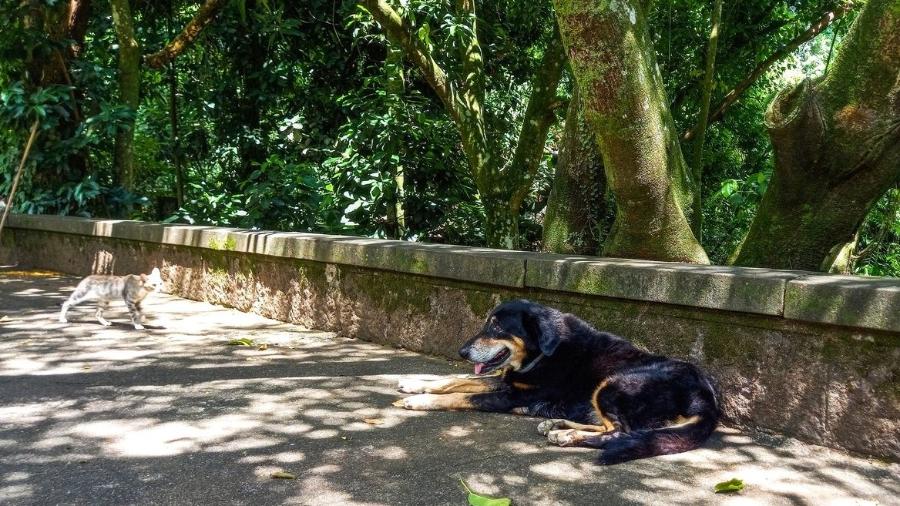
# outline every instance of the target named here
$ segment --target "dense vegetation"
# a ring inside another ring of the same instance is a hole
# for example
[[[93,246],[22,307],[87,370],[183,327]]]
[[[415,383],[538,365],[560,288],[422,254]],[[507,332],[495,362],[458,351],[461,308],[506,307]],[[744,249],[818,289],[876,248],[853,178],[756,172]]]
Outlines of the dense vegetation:
[[[900,144],[898,0],[841,1],[835,0],[740,1],[722,6],[722,1],[554,0],[362,0],[358,1],[194,0],[0,0],[0,196],[8,195],[33,126],[37,132],[12,207],[17,212],[119,217],[271,229],[311,231],[475,245],[674,260],[827,270],[900,276]]]

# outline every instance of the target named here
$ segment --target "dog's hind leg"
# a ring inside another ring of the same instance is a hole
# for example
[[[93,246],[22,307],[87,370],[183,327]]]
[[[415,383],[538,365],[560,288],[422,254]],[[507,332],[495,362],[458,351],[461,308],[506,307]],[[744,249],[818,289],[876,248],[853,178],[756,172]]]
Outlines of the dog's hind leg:
[[[444,378],[436,380],[422,380],[411,378],[400,380],[398,384],[398,390],[405,393],[420,393],[439,394],[462,393],[477,393],[492,392],[501,390],[506,386],[499,376],[490,376],[486,377],[456,377]]]
[[[538,432],[542,435],[547,436],[551,431],[555,431],[561,429],[572,429],[586,432],[599,433],[605,433],[615,429],[605,426],[607,425],[598,425],[584,424],[562,419],[552,419],[550,420],[545,420],[538,425]]]
[[[549,442],[562,447],[578,446],[580,447],[601,448],[612,440],[623,436],[626,434],[618,431],[610,432],[601,432],[573,429],[563,429],[561,430],[550,430],[547,436]]]

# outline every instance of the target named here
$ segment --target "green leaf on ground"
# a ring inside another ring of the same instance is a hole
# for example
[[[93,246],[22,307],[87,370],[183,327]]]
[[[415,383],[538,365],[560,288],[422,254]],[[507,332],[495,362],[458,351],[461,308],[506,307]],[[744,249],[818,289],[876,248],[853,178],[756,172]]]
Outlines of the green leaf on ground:
[[[239,339],[235,339],[228,342],[227,345],[232,346],[254,346],[254,340],[247,338],[241,338]]]
[[[271,474],[271,478],[274,479],[292,479],[290,480],[297,479],[295,475],[291,473],[283,471],[278,471]]]
[[[744,482],[742,480],[735,478],[731,479],[731,480],[719,483],[715,485],[715,493],[720,493],[737,492],[743,490],[744,486]]]
[[[462,479],[459,479],[468,494],[468,502],[470,506],[510,506],[511,502],[510,498],[493,498],[477,494],[472,491]]]

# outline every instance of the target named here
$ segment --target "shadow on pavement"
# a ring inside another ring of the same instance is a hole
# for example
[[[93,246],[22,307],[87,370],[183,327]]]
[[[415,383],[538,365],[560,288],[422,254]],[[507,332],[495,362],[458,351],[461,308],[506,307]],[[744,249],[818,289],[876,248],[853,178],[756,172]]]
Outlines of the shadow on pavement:
[[[858,458],[776,436],[749,436],[730,429],[721,429],[705,448],[689,453],[639,461],[605,468],[593,465],[594,450],[550,448],[535,431],[537,419],[485,413],[411,412],[392,407],[397,379],[405,374],[439,374],[467,372],[445,361],[315,331],[205,304],[161,295],[145,304],[152,328],[134,332],[120,303],[106,317],[117,324],[107,329],[94,322],[90,303],[72,310],[69,324],[56,324],[56,311],[77,280],[69,277],[0,271],[0,340],[0,503],[11,504],[285,504],[466,504],[459,477],[480,493],[511,497],[514,504],[840,504],[888,503],[900,495],[899,467]],[[742,478],[748,486],[740,496],[714,496],[713,484],[734,477]],[[268,348],[226,346],[229,339],[248,338]],[[270,473],[281,470],[296,474],[297,480],[273,480]]]

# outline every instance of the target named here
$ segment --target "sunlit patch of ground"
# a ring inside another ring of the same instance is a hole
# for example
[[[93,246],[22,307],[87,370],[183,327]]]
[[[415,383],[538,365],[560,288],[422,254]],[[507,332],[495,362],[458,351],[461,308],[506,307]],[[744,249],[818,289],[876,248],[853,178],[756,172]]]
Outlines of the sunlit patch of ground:
[[[28,270],[0,269],[0,278],[13,278],[18,279],[41,278],[57,278],[66,276],[65,274],[57,271],[45,270]]]
[[[463,371],[446,362],[162,294],[147,300],[148,330],[134,331],[121,304],[108,311],[113,327],[100,327],[89,304],[73,309],[69,325],[55,322],[59,306],[77,282],[76,277],[8,276],[0,278],[0,314],[9,318],[0,325],[0,504],[465,504],[460,478],[481,493],[512,498],[518,504],[890,504],[900,495],[900,468],[781,438],[760,438],[723,428],[703,450],[603,468],[593,465],[594,450],[550,447],[535,431],[538,420],[501,414],[405,411],[391,406],[397,380],[410,373],[422,378]],[[745,480],[746,489],[737,496],[713,495],[713,484],[735,477]],[[251,339],[255,346],[227,346],[229,340]],[[272,479],[273,472],[290,472],[296,479]]]

